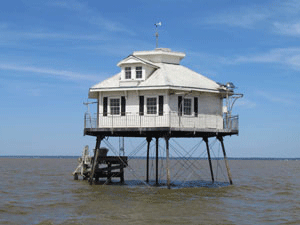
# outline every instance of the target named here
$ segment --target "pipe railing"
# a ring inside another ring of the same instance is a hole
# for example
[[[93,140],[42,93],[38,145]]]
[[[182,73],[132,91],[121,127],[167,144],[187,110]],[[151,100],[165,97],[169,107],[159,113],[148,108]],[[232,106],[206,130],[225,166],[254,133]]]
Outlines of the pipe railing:
[[[177,112],[172,112],[168,113],[164,113],[163,116],[155,115],[140,115],[137,113],[127,113],[123,116],[119,115],[108,115],[104,116],[101,113],[97,119],[97,115],[93,116],[87,113],[85,114],[84,119],[84,128],[134,128],[157,127],[184,128],[203,129],[213,129],[231,131],[238,131],[238,123],[239,119],[238,116],[224,117],[224,118],[220,115],[206,114],[208,115],[198,114],[196,118],[194,115],[183,115],[179,116]]]

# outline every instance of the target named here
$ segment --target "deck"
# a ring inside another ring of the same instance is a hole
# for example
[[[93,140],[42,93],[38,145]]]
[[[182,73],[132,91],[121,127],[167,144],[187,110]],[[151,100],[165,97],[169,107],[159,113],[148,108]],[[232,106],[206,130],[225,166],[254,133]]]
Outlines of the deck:
[[[153,128],[129,128],[123,127],[125,128],[84,128],[84,135],[97,136],[107,136],[140,137],[162,137],[166,136],[179,138],[182,137],[214,137],[219,135],[224,136],[238,135],[238,130],[228,130],[206,129],[176,128],[165,127]]]
[[[186,117],[175,114],[171,114],[162,117],[158,116],[142,116],[129,114],[124,116],[108,116],[104,117],[100,115],[98,120],[96,117],[92,118],[86,113],[84,121],[84,135],[97,136],[112,136],[135,137],[161,137],[165,136],[174,137],[211,137],[218,136],[238,135],[238,116],[233,116],[229,118],[223,118],[218,115],[209,115],[193,117],[193,116]]]

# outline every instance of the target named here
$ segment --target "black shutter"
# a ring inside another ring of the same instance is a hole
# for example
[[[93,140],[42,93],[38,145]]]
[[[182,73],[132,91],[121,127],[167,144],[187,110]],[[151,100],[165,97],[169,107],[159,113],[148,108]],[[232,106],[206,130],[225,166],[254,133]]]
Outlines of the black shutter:
[[[107,97],[103,97],[103,116],[107,116],[107,112],[108,102],[108,98]]]
[[[126,101],[125,96],[121,96],[121,116],[125,116],[126,114]]]
[[[139,115],[144,115],[144,96],[139,96]]]
[[[163,110],[164,100],[163,96],[159,96],[159,116],[163,116]]]
[[[196,97],[194,97],[194,113],[195,117],[198,117],[198,98]]]
[[[182,96],[178,96],[178,116],[182,116]]]

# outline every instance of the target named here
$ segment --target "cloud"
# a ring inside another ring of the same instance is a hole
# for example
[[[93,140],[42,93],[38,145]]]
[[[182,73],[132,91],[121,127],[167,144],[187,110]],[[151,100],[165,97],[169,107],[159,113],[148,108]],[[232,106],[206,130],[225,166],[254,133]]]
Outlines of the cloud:
[[[22,72],[27,72],[39,74],[45,74],[53,76],[59,78],[61,78],[73,80],[80,80],[95,81],[99,81],[99,76],[90,75],[86,75],[70,71],[62,70],[58,70],[46,68],[41,68],[30,66],[21,66],[9,64],[0,64],[0,70],[8,70]]]
[[[280,96],[279,96],[277,92],[277,94],[273,94],[263,91],[256,91],[256,93],[255,94],[267,100],[268,101],[275,103],[280,103],[286,105],[294,105],[295,103],[291,96],[283,96],[282,92]]]
[[[215,65],[219,64],[230,65],[234,65],[254,63],[269,64],[283,65],[287,68],[295,70],[300,72],[300,47],[291,47],[289,48],[278,48],[272,49],[266,52],[261,52],[252,54],[244,55],[240,55],[229,57],[220,56],[216,55],[196,52],[192,52],[188,55],[192,55],[194,59],[198,61],[212,63],[210,62],[215,62]]]
[[[34,31],[12,30],[10,28],[7,23],[1,23],[0,21],[0,29],[1,33],[0,38],[0,44],[1,42],[5,44],[10,43],[14,40],[59,40],[57,41],[64,40],[69,40],[90,41],[105,41],[112,40],[112,37],[105,33],[91,34],[66,33],[55,32],[47,31],[49,32],[41,31],[40,31],[36,29]],[[45,30],[44,28],[41,30]]]
[[[3,40],[6,36],[6,39],[23,39],[21,40],[28,39],[30,40],[35,39],[39,39],[58,40],[80,40],[93,41],[110,40],[110,38],[106,35],[82,35],[74,34],[62,33],[42,32],[32,32],[12,31],[3,31],[1,35]]]
[[[290,0],[288,1],[274,1],[271,3],[267,3],[256,5],[235,7],[233,8],[226,8],[224,12],[211,16],[204,20],[206,24],[210,24],[225,25],[233,27],[237,27],[249,29],[260,27],[278,34],[291,35],[300,35],[300,23],[296,21],[300,21],[299,15],[300,11],[300,1],[296,0]]]
[[[277,63],[285,65],[290,67],[296,70],[300,70],[300,48],[296,47],[292,48],[280,48],[272,49],[268,52],[260,53],[251,55],[243,56],[238,56],[234,58],[227,58],[222,60],[223,63],[227,64],[231,64],[252,63]]]
[[[266,10],[260,10],[248,8],[241,8],[239,9],[234,11],[232,10],[228,12],[224,13],[220,13],[219,15],[215,15],[206,19],[205,22],[207,24],[213,24],[226,25],[234,27],[248,28],[252,28],[261,21],[266,20],[269,16],[270,18],[270,13]]]
[[[238,99],[236,103],[235,104],[236,107],[241,107],[249,109],[255,108],[256,107],[256,103],[250,100],[246,99],[242,98],[244,99]]]
[[[277,12],[291,15],[294,14],[298,14],[300,11],[300,4],[299,0],[289,0],[287,1],[281,1],[276,8],[277,8]]]
[[[129,29],[125,28],[125,26],[118,22],[113,21],[105,18],[98,12],[97,12],[89,7],[87,6],[89,5],[73,0],[75,1],[58,1],[53,3],[49,3],[49,5],[66,9],[70,11],[76,12],[78,14],[79,18],[93,25],[95,25],[104,29],[111,32],[119,32],[126,33],[131,35],[135,35],[135,33]]]
[[[296,23],[284,23],[274,22],[273,24],[274,28],[274,32],[278,33],[279,34],[291,36],[300,36],[300,22]]]

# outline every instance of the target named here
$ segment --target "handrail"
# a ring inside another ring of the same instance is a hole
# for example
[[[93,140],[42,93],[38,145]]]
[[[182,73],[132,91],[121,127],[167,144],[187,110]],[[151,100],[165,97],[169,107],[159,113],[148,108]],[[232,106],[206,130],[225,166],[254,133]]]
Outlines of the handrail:
[[[85,114],[84,119],[84,128],[112,128],[110,129],[119,128],[130,128],[159,127],[182,128],[205,129],[213,129],[231,131],[238,131],[239,125],[239,119],[238,115],[223,118],[222,116],[218,114],[214,115],[210,114],[187,115],[183,115],[179,116],[177,112],[170,112],[168,113],[164,112],[163,116],[155,115],[140,115],[137,113],[127,112],[124,116],[118,115],[111,115],[103,116],[103,114],[99,114],[98,120],[96,115],[92,117],[90,114]]]

